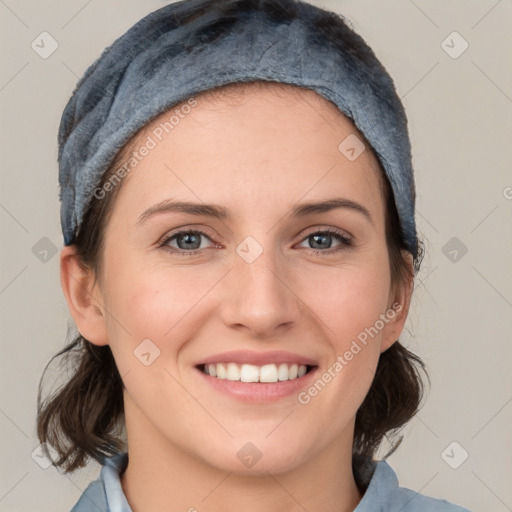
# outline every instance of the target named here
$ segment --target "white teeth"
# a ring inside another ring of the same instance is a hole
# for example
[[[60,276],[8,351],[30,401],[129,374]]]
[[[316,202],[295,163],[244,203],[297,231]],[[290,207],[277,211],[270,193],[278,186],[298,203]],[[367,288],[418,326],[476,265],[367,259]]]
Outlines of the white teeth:
[[[212,366],[216,367],[216,377],[220,379],[226,379],[227,377],[226,369],[224,365],[222,364],[219,364],[215,365],[209,365],[211,369]]]
[[[284,364],[280,364],[278,370],[278,379],[281,381],[288,380],[289,376],[289,374],[288,365],[283,363]]]
[[[243,382],[258,382],[259,378],[259,368],[256,366],[248,364],[242,364],[240,372],[240,380]]]
[[[260,382],[277,382],[278,378],[277,373],[277,369],[275,364],[269,364],[262,366],[260,369],[260,376],[259,378]]]
[[[248,364],[239,365],[236,363],[220,363],[214,364],[204,365],[204,372],[213,377],[234,381],[251,382],[263,382],[270,383],[280,381],[293,380],[306,374],[307,370],[307,365],[290,364],[282,363],[278,365],[274,364],[270,364],[259,366]]]
[[[228,363],[227,368],[227,379],[230,380],[240,380],[240,370],[237,364],[235,363]]]

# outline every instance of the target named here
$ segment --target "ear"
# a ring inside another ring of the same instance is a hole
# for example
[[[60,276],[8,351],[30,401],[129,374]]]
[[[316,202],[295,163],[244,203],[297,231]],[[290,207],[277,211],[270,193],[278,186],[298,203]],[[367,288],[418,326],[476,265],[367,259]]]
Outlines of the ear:
[[[72,245],[63,247],[60,256],[60,274],[61,284],[70,312],[81,335],[95,345],[107,345],[108,341],[102,295],[98,285],[95,281],[95,276],[93,270],[84,268],[79,262],[76,252],[76,248]]]
[[[413,259],[412,254],[402,249],[402,256],[406,262],[408,267],[407,275],[402,281],[391,288],[388,307],[385,317],[387,321],[382,332],[381,345],[381,352],[383,352],[393,345],[397,341],[403,330],[408,315],[413,287]]]

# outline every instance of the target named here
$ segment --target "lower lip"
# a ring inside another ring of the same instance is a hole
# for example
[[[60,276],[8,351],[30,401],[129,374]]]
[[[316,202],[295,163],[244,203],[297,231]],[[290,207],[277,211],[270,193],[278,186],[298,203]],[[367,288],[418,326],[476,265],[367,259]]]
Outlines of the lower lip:
[[[240,381],[234,381],[226,379],[219,379],[206,374],[200,369],[194,368],[206,382],[216,390],[241,401],[252,403],[265,403],[274,402],[289,396],[298,394],[303,388],[309,385],[311,380],[317,373],[318,367],[315,367],[301,377],[292,380],[282,381],[278,381],[274,383],[248,383]]]

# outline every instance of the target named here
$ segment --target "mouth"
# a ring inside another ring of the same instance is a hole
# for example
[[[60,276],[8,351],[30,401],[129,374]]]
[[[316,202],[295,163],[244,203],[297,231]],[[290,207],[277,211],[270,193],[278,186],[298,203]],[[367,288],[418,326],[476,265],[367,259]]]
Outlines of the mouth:
[[[225,396],[236,401],[249,404],[269,404],[285,399],[298,399],[299,393],[312,384],[319,369],[317,365],[302,365],[295,363],[287,363],[256,365],[229,362],[225,363],[201,364],[194,367],[197,376],[205,387],[205,397],[213,391],[216,395]]]
[[[274,363],[262,365],[244,364],[240,364],[233,362],[227,362],[225,363],[201,364],[195,367],[206,375],[215,379],[233,381],[245,383],[273,383],[296,380],[313,371],[318,366],[293,363]]]

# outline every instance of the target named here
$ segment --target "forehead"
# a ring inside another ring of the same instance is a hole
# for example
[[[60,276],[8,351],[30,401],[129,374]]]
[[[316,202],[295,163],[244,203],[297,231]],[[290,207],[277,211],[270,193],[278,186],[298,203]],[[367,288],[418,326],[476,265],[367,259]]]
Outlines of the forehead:
[[[274,106],[280,109],[281,116],[284,109],[289,110],[289,131],[301,129],[305,132],[315,130],[334,131],[340,136],[344,134],[356,134],[358,138],[365,141],[366,148],[370,148],[364,137],[349,118],[332,102],[320,95],[316,91],[295,85],[278,82],[255,81],[244,83],[232,83],[205,91],[176,105],[158,116],[140,130],[124,147],[122,153],[125,157],[144,142],[148,135],[155,134],[159,144],[161,138],[177,130],[178,125],[188,124],[201,123],[215,126],[216,118],[223,114],[239,112],[238,121],[242,120],[246,123],[252,119],[257,120],[262,103],[268,108]],[[380,166],[372,151],[367,152],[372,165]],[[293,118],[293,111],[301,113],[300,123],[291,123],[298,118]],[[269,128],[276,124],[274,118],[268,118],[267,123]],[[244,108],[248,103],[254,105],[253,109]],[[193,100],[197,106],[190,108],[189,103]],[[186,124],[182,122],[185,117],[189,119]]]
[[[196,103],[194,107],[183,108],[185,102],[160,115],[142,129],[123,151],[124,160],[145,146],[151,146],[151,150],[123,180],[123,188],[131,189],[130,194],[146,195],[148,200],[156,199],[156,192],[165,190],[168,197],[174,196],[173,191],[180,190],[189,197],[196,195],[202,199],[206,196],[229,199],[236,193],[255,197],[259,193],[262,199],[271,189],[274,196],[290,197],[298,200],[307,193],[324,195],[334,187],[343,193],[343,187],[361,193],[373,191],[373,200],[381,188],[381,171],[377,159],[356,127],[335,105],[312,90],[286,84],[269,82],[255,82],[243,84],[233,84],[201,93],[194,98]],[[355,161],[349,161],[339,148],[348,137],[356,137],[366,149]]]

